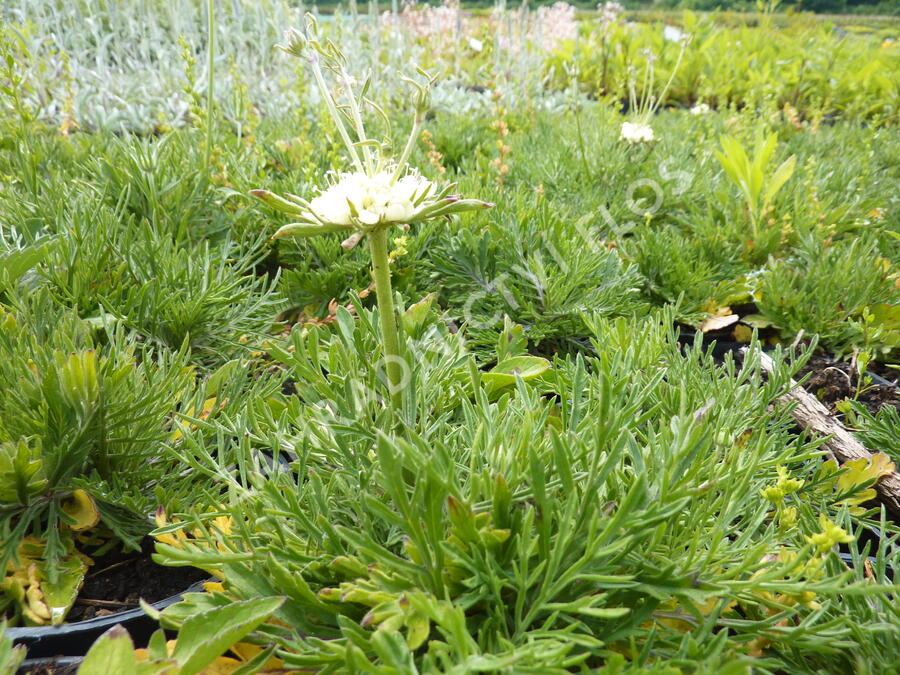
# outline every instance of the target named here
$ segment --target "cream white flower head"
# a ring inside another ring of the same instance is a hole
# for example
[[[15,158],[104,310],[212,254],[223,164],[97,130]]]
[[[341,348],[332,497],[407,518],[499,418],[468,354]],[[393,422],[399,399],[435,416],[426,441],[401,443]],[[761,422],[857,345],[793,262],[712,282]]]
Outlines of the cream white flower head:
[[[381,226],[408,225],[464,211],[493,206],[480,200],[464,199],[451,193],[454,183],[439,190],[433,182],[415,172],[411,172],[394,181],[394,171],[386,170],[370,176],[363,172],[332,174],[332,183],[310,202],[289,193],[282,197],[262,189],[250,192],[274,208],[297,218],[298,222],[285,225],[276,232],[275,238],[294,236],[309,236],[322,233],[348,231],[365,232]]]
[[[653,130],[649,125],[641,121],[633,122],[626,121],[622,125],[620,136],[621,139],[632,144],[651,142],[655,140],[655,136]]]
[[[656,139],[654,131],[650,125],[650,121],[664,101],[681,63],[689,38],[683,35],[679,38],[680,50],[676,61],[669,77],[658,96],[654,92],[656,80],[654,65],[658,55],[649,50],[641,53],[645,58],[645,66],[643,74],[643,81],[639,93],[636,86],[637,76],[636,69],[632,68],[629,75],[628,85],[629,97],[629,120],[623,123],[620,134],[620,138],[627,143],[634,145],[651,142]]]
[[[697,116],[706,114],[710,112],[710,107],[706,102],[702,102],[693,106],[690,110],[690,114]]]

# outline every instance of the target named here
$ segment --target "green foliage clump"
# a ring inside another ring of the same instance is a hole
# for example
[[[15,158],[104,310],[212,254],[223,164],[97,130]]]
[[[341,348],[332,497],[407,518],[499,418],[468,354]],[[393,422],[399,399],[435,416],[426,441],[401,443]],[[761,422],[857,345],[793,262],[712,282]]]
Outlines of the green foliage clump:
[[[828,347],[838,353],[848,353],[855,347],[870,347],[865,342],[866,322],[857,320],[866,312],[880,306],[895,307],[900,300],[900,293],[891,264],[880,256],[872,240],[855,239],[826,246],[817,242],[805,249],[799,249],[795,257],[771,262],[760,278],[755,292],[761,313],[787,336],[795,335],[801,331],[817,334]]]
[[[503,326],[503,317],[507,316],[524,327],[527,339],[535,345],[547,341],[561,345],[587,335],[583,314],[599,312],[611,316],[639,314],[647,308],[639,295],[641,282],[636,268],[621,261],[618,255],[599,242],[584,222],[574,222],[555,213],[551,204],[519,194],[505,197],[516,207],[512,218],[499,211],[481,231],[465,227],[431,250],[427,264],[442,301],[451,307],[450,317],[466,325],[473,344],[483,347],[493,347]]]
[[[425,355],[396,418],[376,401],[386,392],[368,375],[364,357],[378,340],[375,316],[357,305],[358,322],[344,312],[334,333],[296,331],[287,346],[272,351],[296,379],[296,396],[285,403],[257,405],[252,420],[220,420],[225,436],[241,437],[241,470],[251,485],[230,481],[226,507],[213,513],[185,512],[160,530],[159,558],[171,564],[197,563],[222,575],[223,584],[211,593],[192,596],[162,613],[162,626],[186,627],[193,616],[254,596],[284,597],[285,602],[255,634],[259,645],[278,641],[277,657],[289,669],[534,670],[563,673],[582,667],[648,669],[660,658],[682,669],[765,667],[806,672],[849,667],[858,660],[887,664],[885,652],[866,636],[895,615],[883,566],[873,580],[845,566],[832,551],[839,542],[857,553],[854,535],[886,523],[860,518],[853,535],[832,476],[822,469],[815,443],[792,434],[788,412],[771,409],[796,367],[782,363],[766,382],[752,359],[738,372],[731,362],[721,369],[697,346],[683,354],[670,330],[670,312],[637,323],[592,316],[588,321],[597,357],[557,359],[539,381],[520,380],[492,400],[470,354],[432,318],[423,338],[406,340],[409,353]],[[187,434],[185,447],[199,471],[217,474],[206,439]],[[895,566],[898,553],[883,539],[878,554]],[[288,464],[266,461],[261,451],[272,452]],[[783,485],[774,511],[772,486]],[[838,639],[841,650],[821,649]]]

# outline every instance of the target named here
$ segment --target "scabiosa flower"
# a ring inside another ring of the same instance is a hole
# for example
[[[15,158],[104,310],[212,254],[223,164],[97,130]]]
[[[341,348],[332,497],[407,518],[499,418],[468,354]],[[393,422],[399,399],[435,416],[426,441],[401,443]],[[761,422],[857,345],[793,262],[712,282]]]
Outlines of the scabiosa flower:
[[[428,93],[434,79],[419,68],[420,80],[404,78],[414,89],[412,127],[403,151],[397,159],[386,154],[386,144],[371,139],[366,132],[362,110],[367,107],[387,118],[386,113],[365,96],[370,80],[358,87],[346,67],[346,58],[335,44],[318,42],[315,17],[307,13],[305,33],[289,29],[282,49],[308,63],[336,129],[345,146],[353,170],[326,174],[328,185],[309,201],[293,194],[277,195],[266,190],[254,190],[250,193],[277,210],[296,218],[296,222],[280,227],[274,237],[304,237],[330,233],[349,234],[341,245],[348,250],[365,238],[370,252],[372,277],[378,303],[383,358],[392,407],[399,410],[403,405],[402,390],[405,384],[404,365],[409,368],[402,346],[392,288],[390,267],[392,259],[388,246],[388,229],[394,226],[406,226],[467,211],[488,208],[494,205],[475,199],[465,199],[453,193],[454,183],[440,189],[409,166],[408,161],[428,108]],[[332,74],[340,88],[337,92],[325,79],[326,72]]]
[[[452,193],[455,183],[440,188],[408,165],[407,161],[420,129],[427,103],[430,78],[423,84],[406,79],[416,90],[412,129],[399,160],[384,156],[383,146],[369,139],[365,131],[360,103],[363,98],[352,91],[358,85],[345,69],[345,58],[332,46],[325,50],[316,38],[315,18],[307,14],[307,36],[295,30],[288,31],[283,50],[308,61],[333,120],[344,143],[353,167],[353,171],[329,172],[326,176],[327,185],[319,189],[319,194],[310,200],[291,194],[279,196],[266,190],[254,190],[250,193],[277,210],[297,218],[297,222],[280,227],[274,237],[309,236],[341,231],[354,233],[347,241],[348,247],[354,245],[362,235],[374,233],[395,225],[409,225],[457,213],[491,207],[489,203],[474,199],[466,199]],[[321,63],[336,76],[344,100],[336,100],[333,89],[326,83]],[[342,106],[348,111],[347,118],[338,111]]]
[[[304,236],[343,231],[367,232],[373,229],[393,225],[409,225],[460,212],[493,206],[488,203],[451,194],[455,183],[438,190],[434,183],[414,171],[409,171],[406,175],[396,178],[396,169],[387,169],[371,175],[362,172],[330,173],[331,184],[310,201],[291,194],[281,197],[265,190],[255,190],[251,193],[279,211],[296,217],[298,221],[281,227],[273,237]]]
[[[690,113],[695,116],[704,115],[710,112],[710,107],[706,102],[702,102],[695,105],[690,109]]]
[[[636,144],[655,141],[655,137],[653,129],[646,123],[640,121],[630,122],[625,121],[622,125],[620,138],[631,144]]]

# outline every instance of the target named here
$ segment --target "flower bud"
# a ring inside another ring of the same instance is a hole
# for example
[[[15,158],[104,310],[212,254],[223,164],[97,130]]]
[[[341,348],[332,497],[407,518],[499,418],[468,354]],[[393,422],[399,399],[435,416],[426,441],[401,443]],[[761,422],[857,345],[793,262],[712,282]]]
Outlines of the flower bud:
[[[308,45],[308,41],[305,35],[294,28],[290,28],[285,32],[284,39],[284,44],[278,46],[284,51],[295,56],[300,57],[304,56]]]

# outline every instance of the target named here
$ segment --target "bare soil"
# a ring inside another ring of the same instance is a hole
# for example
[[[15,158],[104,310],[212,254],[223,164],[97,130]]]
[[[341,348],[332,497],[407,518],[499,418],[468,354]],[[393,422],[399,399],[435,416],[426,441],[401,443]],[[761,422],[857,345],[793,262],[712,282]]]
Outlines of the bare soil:
[[[163,567],[152,561],[153,543],[147,539],[141,551],[123,551],[115,549],[95,559],[77,599],[66,620],[69,623],[124,611],[138,607],[140,599],[153,603],[178,594],[196,582],[210,577],[208,573],[194,567]]]

